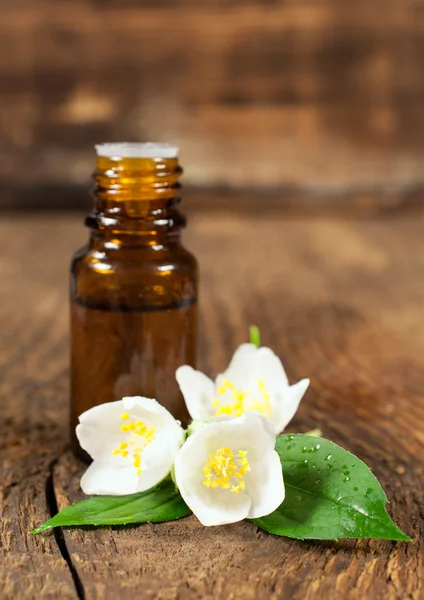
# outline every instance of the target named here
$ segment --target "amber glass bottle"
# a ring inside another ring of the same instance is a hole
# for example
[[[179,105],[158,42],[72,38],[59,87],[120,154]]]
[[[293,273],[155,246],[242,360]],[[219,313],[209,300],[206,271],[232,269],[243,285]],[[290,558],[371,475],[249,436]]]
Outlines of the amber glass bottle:
[[[188,415],[175,378],[176,367],[185,364],[194,366],[196,357],[197,325],[197,261],[180,243],[180,232],[186,220],[176,208],[182,170],[178,163],[176,147],[163,144],[103,144],[97,147],[97,167],[95,173],[94,210],[86,219],[86,225],[91,229],[88,244],[74,255],[71,267],[71,433],[74,451],[83,457],[74,434],[79,414],[96,405],[135,394],[155,398],[185,423]]]

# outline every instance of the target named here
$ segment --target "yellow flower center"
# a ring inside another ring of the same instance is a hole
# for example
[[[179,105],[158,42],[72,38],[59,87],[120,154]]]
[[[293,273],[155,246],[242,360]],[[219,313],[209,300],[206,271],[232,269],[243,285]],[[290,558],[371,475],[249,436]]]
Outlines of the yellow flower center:
[[[125,433],[124,441],[113,451],[113,455],[120,455],[124,457],[131,456],[133,460],[133,465],[136,469],[137,475],[140,475],[142,471],[141,464],[142,454],[145,448],[154,440],[156,433],[155,428],[140,420],[131,420],[129,413],[125,412],[119,417],[123,421],[130,421],[123,423],[120,427],[121,431]]]
[[[205,464],[202,469],[205,478],[203,483],[206,487],[228,489],[234,493],[239,493],[239,490],[244,490],[245,486],[244,475],[251,470],[247,457],[247,451],[239,450],[235,452],[228,448],[218,448],[215,454],[211,454],[208,461]]]
[[[269,398],[269,394],[263,381],[258,379],[257,384],[257,388],[249,391],[244,391],[236,388],[234,384],[226,378],[217,389],[218,396],[214,399],[215,416],[226,415],[236,417],[241,416],[247,411],[256,411],[260,413],[265,417],[269,417],[271,410],[271,406]]]

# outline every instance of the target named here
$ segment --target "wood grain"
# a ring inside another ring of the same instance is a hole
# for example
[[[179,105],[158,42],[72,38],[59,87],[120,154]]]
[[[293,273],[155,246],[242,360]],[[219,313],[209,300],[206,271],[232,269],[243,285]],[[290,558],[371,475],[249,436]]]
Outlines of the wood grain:
[[[169,140],[180,145],[188,184],[202,187],[216,185],[272,189],[286,187],[342,197],[354,191],[403,191],[423,187],[424,142],[421,132],[424,121],[424,93],[422,55],[424,48],[424,12],[422,0],[400,2],[379,0],[342,3],[338,0],[240,0],[230,3],[219,0],[199,4],[193,0],[162,0],[157,2],[72,0],[3,0],[0,12],[0,179],[9,186],[17,182],[28,185],[85,185],[93,166],[93,144],[102,140],[147,139]],[[58,194],[57,203],[65,202],[65,195]]]
[[[0,418],[0,597],[7,598],[77,598],[70,570],[54,536],[32,537],[27,534],[40,520],[50,515],[55,505],[51,481],[53,464],[65,448],[64,430],[67,414],[67,315],[64,303],[66,287],[54,284],[45,262],[47,246],[42,238],[47,232],[46,226],[33,226],[30,219],[21,225],[27,230],[24,236],[7,235],[11,225],[20,228],[21,224],[1,222],[0,271],[3,282],[0,292],[1,313],[0,384],[1,409]],[[53,260],[52,269],[59,274],[61,269],[60,261],[55,264]]]
[[[248,325],[254,322],[261,328],[264,343],[274,348],[283,360],[291,381],[309,375],[313,382],[290,428],[297,432],[319,426],[327,437],[351,450],[370,465],[391,499],[389,510],[396,521],[415,541],[409,544],[370,540],[329,543],[302,543],[269,535],[246,523],[211,529],[202,528],[194,517],[170,524],[62,531],[58,536],[28,537],[26,531],[66,504],[82,498],[78,483],[84,467],[66,451],[68,375],[67,268],[71,254],[86,238],[80,217],[70,214],[46,217],[4,217],[0,222],[0,302],[1,344],[0,489],[2,517],[0,535],[0,594],[2,598],[57,598],[172,600],[209,598],[313,600],[320,597],[380,600],[419,600],[424,596],[421,574],[423,562],[424,417],[423,390],[424,327],[422,317],[424,294],[424,259],[421,217],[358,221],[337,218],[307,219],[281,216],[231,215],[217,211],[193,214],[185,239],[200,260],[202,277],[200,366],[211,375],[225,368],[234,347],[246,339]]]

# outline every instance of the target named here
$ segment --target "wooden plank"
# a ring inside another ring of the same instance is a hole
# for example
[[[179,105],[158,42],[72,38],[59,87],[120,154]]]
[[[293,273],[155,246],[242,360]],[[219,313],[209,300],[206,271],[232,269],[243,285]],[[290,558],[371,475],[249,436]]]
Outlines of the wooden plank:
[[[67,388],[66,313],[63,290],[54,285],[46,263],[46,242],[39,238],[40,229],[32,226],[30,220],[24,223],[26,234],[19,233],[20,225],[2,221],[0,225],[0,270],[2,281],[0,293],[0,324],[2,340],[0,355],[0,595],[5,600],[20,598],[35,599],[76,599],[77,595],[71,571],[63,554],[64,548],[54,536],[34,537],[27,535],[30,530],[54,511],[55,503],[51,482],[53,464],[63,451],[65,446],[63,427],[66,417]],[[48,234],[45,226],[41,231],[43,235]]]
[[[49,7],[4,11],[0,27],[2,50],[14,48],[13,64],[3,55],[0,60],[3,76],[10,74],[12,65],[17,69],[48,68],[78,69],[82,74],[94,66],[113,69],[128,62],[137,71],[157,66],[158,59],[163,58],[162,69],[167,69],[167,76],[171,76],[179,63],[165,63],[165,57],[169,59],[177,52],[184,56],[184,71],[177,74],[183,83],[192,74],[185,72],[187,66],[196,65],[205,80],[212,75],[203,61],[208,58],[218,66],[233,59],[241,70],[266,68],[264,75],[279,79],[278,68],[283,68],[286,79],[293,79],[292,73],[286,71],[290,57],[299,59],[309,56],[314,63],[307,66],[322,70],[322,62],[327,60],[327,76],[337,82],[339,74],[331,72],[333,65],[341,66],[345,60],[350,61],[344,66],[347,70],[374,49],[397,56],[403,63],[405,51],[413,59],[412,66],[419,68],[414,55],[416,43],[422,43],[424,17],[398,3],[395,9],[382,4],[359,3],[342,7],[342,12],[334,6],[314,4],[302,7],[292,2],[267,10],[260,6],[221,9],[187,8],[176,6],[169,12],[161,9],[115,10],[96,10],[84,1],[63,7],[61,11],[51,11]],[[411,75],[410,69],[399,70],[400,81]],[[91,56],[89,63],[78,60],[88,52]],[[231,74],[224,71],[221,75],[231,80]],[[160,79],[164,72],[156,71],[156,77]],[[389,82],[397,86],[397,78]]]
[[[53,472],[50,509],[83,498],[78,488],[83,466],[62,449],[67,432],[67,261],[86,236],[79,216],[4,217],[0,224],[1,275],[0,320],[4,342],[0,357],[2,406],[0,468],[2,520],[0,582],[6,582],[4,597],[113,599],[246,598],[312,600],[318,597],[344,597],[375,600],[420,599],[423,593],[420,572],[423,554],[423,436],[424,412],[422,407],[424,330],[421,318],[424,274],[422,218],[375,221],[351,221],[332,218],[312,219],[273,217],[208,213],[193,215],[184,238],[200,260],[202,275],[202,302],[200,366],[211,374],[224,369],[233,348],[246,338],[247,326],[254,321],[260,326],[264,343],[273,347],[282,358],[292,381],[309,374],[313,382],[290,429],[298,432],[320,426],[326,436],[355,452],[370,465],[391,498],[390,512],[403,529],[415,539],[411,545],[381,541],[341,541],[337,543],[301,543],[267,535],[248,523],[206,530],[192,517],[180,522],[134,528],[66,530],[59,541],[64,560],[52,536],[32,538],[23,533],[47,516],[45,486]],[[217,247],[225,257],[225,267],[216,257]]]
[[[194,0],[178,0],[172,3],[167,0],[160,0],[156,2],[143,2],[142,6],[135,0],[111,0],[103,2],[90,0],[73,0],[72,4],[62,1],[58,11],[58,4],[52,0],[4,0],[1,9],[3,14],[12,26],[41,22],[47,14],[49,23],[74,23],[79,15],[86,18],[81,24],[81,28],[91,27],[96,16],[101,19],[110,19],[114,17],[116,27],[133,29],[142,19],[143,14],[151,26],[161,20],[167,27],[169,16],[184,18],[175,19],[177,26],[184,26],[185,18],[203,25],[212,17],[216,19],[209,23],[212,32],[224,31],[231,27],[231,21],[236,14],[242,27],[247,25],[289,28],[293,27],[302,28],[337,25],[361,26],[374,28],[385,27],[389,25],[399,28],[405,25],[410,26],[415,22],[415,27],[422,25],[422,2],[401,5],[395,0],[376,0],[371,4],[361,0],[353,4],[341,6],[337,0],[328,0],[318,3],[313,0],[277,0],[266,3],[259,0],[241,0],[229,4],[222,0],[213,0],[201,5]],[[274,22],[277,16],[281,17],[281,23]],[[132,22],[127,22],[130,16]]]
[[[229,8],[229,3],[224,0],[213,0],[200,4],[195,0],[177,0],[173,2],[169,0],[143,0],[142,9],[148,9],[173,10],[177,4],[180,8],[196,9],[206,11],[213,9]],[[388,11],[399,10],[399,4],[394,0],[375,0],[371,6],[364,0],[360,0],[354,5],[350,5],[340,8],[336,0],[321,0],[317,9],[338,9],[340,13],[346,13],[355,12],[355,5],[363,10],[367,10],[376,14],[376,11],[386,7]],[[317,8],[317,3],[313,0],[232,0],[230,7],[240,8],[263,7],[269,10],[279,7]],[[73,5],[78,7],[85,6],[100,12],[107,12],[111,10],[120,11],[129,11],[140,8],[140,3],[135,0],[73,0]],[[55,8],[59,5],[52,0],[4,0],[1,7],[5,10],[29,10],[34,8],[38,10],[48,7]],[[419,11],[422,6],[421,1],[417,0],[414,4],[404,6],[402,10],[406,13]],[[60,9],[67,10],[67,0],[59,0]],[[385,18],[384,13],[380,17]]]
[[[153,138],[180,143],[189,184],[200,186],[222,184],[234,187],[278,188],[295,185],[298,190],[335,191],[356,189],[379,190],[423,185],[424,144],[420,124],[424,122],[422,65],[424,12],[420,4],[361,0],[355,3],[297,1],[200,4],[182,0],[172,4],[101,3],[79,0],[71,3],[46,0],[35,3],[25,1],[2,4],[0,26],[0,118],[2,181],[7,183],[83,185],[92,169],[92,145],[100,140],[139,139]]]
[[[402,214],[421,214],[424,201],[424,191],[411,182],[409,186],[400,189],[383,187],[376,191],[370,192],[365,185],[363,189],[324,189],[297,189],[293,187],[287,187],[283,190],[246,188],[211,187],[213,188],[186,187],[182,190],[183,212],[187,213],[209,211],[224,211],[228,213],[247,212],[270,216],[276,211],[280,214],[308,217],[313,216],[336,215],[360,218],[379,215],[392,216]],[[37,198],[37,210],[46,211],[64,211],[77,209],[86,214],[91,210],[92,200],[89,194],[89,181],[85,186],[42,185],[32,186],[15,183],[10,186],[4,186],[0,201],[0,209],[13,211],[34,208],[34,198]]]

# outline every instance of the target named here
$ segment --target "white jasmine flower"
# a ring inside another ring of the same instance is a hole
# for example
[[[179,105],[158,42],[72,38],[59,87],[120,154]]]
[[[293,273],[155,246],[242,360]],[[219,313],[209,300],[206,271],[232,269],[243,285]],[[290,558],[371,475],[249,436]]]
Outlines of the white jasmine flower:
[[[276,436],[270,423],[259,415],[247,414],[241,417],[228,420],[214,422],[192,434],[176,455],[175,462],[175,479],[180,492],[186,503],[204,526],[221,525],[238,521],[247,518],[257,518],[273,512],[283,502],[285,494],[281,462],[274,448]]]
[[[227,370],[218,376],[214,382],[202,373],[186,365],[177,369],[176,377],[190,414],[193,420],[203,420],[224,415],[237,417],[249,412],[256,412],[261,414],[272,422],[276,433],[281,433],[293,417],[304,394],[309,385],[309,379],[304,379],[290,386],[281,361],[271,349],[264,347],[258,348],[253,344],[242,344],[236,351]]]
[[[185,434],[180,425],[168,411],[155,400],[143,397],[126,397],[121,400],[100,405],[85,412],[79,417],[80,423],[75,430],[81,447],[93,458],[93,462],[88,468],[81,480],[81,487],[85,494],[111,495],[125,495],[146,490],[157,484],[170,473],[176,453],[184,442]]]

